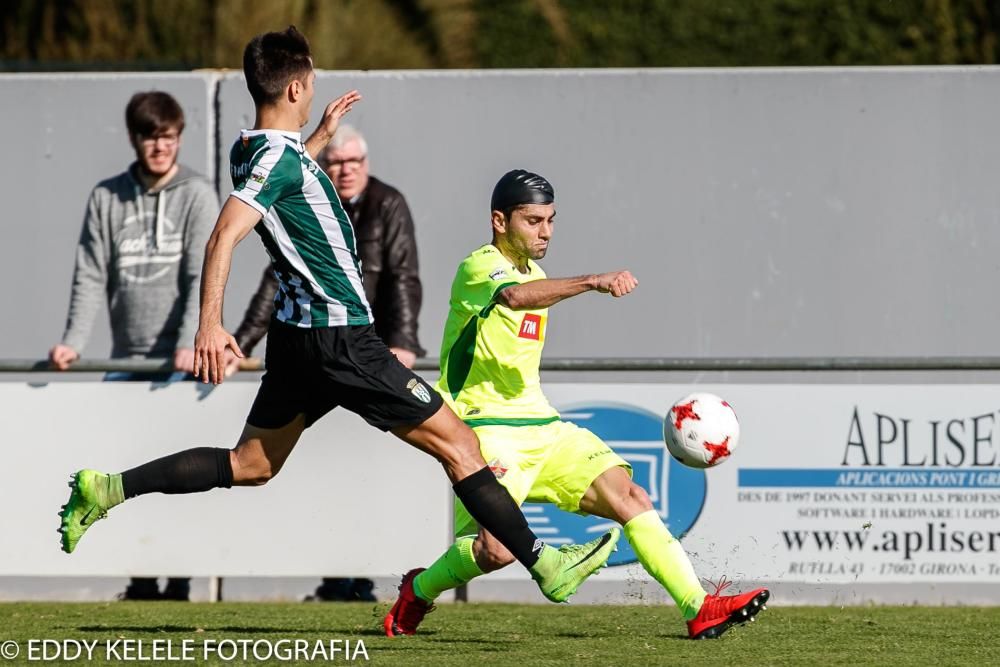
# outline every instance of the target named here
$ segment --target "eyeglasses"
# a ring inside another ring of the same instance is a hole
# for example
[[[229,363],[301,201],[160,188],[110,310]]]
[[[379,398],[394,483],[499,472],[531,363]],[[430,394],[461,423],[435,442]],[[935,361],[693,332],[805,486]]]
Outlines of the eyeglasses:
[[[138,138],[141,144],[150,148],[158,143],[164,144],[167,147],[171,147],[177,145],[181,134],[174,132],[169,132],[152,136],[138,135]]]
[[[333,170],[341,170],[347,168],[351,168],[355,169],[360,168],[367,158],[367,156],[360,156],[362,157],[336,160],[327,160],[327,168]]]

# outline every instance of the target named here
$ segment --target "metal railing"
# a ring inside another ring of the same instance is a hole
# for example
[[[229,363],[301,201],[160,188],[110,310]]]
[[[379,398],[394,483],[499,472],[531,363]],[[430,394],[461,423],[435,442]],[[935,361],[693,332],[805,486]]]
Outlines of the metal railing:
[[[175,371],[171,360],[163,359],[82,359],[75,361],[66,371],[59,371],[52,367],[48,360],[0,359],[0,373],[68,372],[81,373],[122,372],[151,373],[170,373]],[[240,370],[251,371],[264,371],[263,359],[257,358],[248,358],[241,361]]]
[[[654,358],[621,357],[617,358],[550,358],[541,360],[541,371],[736,371],[759,372],[764,371],[799,372],[824,371],[1000,371],[1000,357],[969,357],[756,357],[750,358],[726,357]],[[80,359],[64,372],[171,372],[174,368],[169,360],[117,359]],[[0,359],[0,373],[56,372],[46,360]],[[244,371],[264,371],[263,358],[247,358],[241,362],[240,369]],[[414,369],[437,371],[439,367],[437,358],[418,359]]]

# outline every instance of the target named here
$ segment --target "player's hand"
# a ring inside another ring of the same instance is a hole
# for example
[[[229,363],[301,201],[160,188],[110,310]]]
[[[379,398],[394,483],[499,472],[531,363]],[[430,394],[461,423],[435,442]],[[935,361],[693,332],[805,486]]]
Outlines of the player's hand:
[[[174,370],[187,373],[193,373],[194,361],[194,350],[191,348],[179,348],[175,350],[173,358]]]
[[[596,279],[596,290],[602,293],[609,293],[615,297],[621,297],[633,291],[638,286],[638,280],[628,271],[618,271],[598,275]]]
[[[54,368],[61,371],[68,369],[72,363],[79,359],[79,354],[76,350],[69,346],[61,344],[57,344],[49,351],[49,361]]]
[[[390,347],[390,351],[394,354],[401,364],[407,368],[412,369],[416,360],[416,354],[409,350],[397,347]]]
[[[244,356],[234,337],[225,330],[220,323],[206,328],[200,327],[195,338],[194,363],[193,374],[206,383],[220,384],[225,379],[226,357],[226,351],[229,350],[233,354],[242,359]]]
[[[352,90],[333,101],[328,104],[321,119],[317,132],[321,131],[329,137],[332,138],[338,127],[342,117],[352,110],[353,105],[363,99],[357,90]]]

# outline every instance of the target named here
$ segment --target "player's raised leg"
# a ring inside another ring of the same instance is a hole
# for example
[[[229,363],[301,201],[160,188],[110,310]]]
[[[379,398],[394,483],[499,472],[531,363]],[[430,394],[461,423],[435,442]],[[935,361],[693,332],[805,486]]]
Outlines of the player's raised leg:
[[[424,617],[433,607],[434,601],[444,592],[468,583],[481,574],[497,570],[515,561],[513,554],[491,534],[479,526],[461,501],[456,501],[454,521],[457,539],[446,552],[428,567],[411,570],[404,575],[397,601],[384,619],[384,629],[388,636],[414,634]],[[529,437],[534,429],[494,426],[475,429],[476,434],[481,437],[481,452],[485,458],[504,462],[499,481],[518,505],[524,502],[535,484],[547,444],[547,440]],[[566,558],[577,553],[603,565],[615,549],[620,533],[615,529],[583,545],[566,545],[559,550]],[[565,600],[588,575],[569,572],[579,578],[574,581],[567,581],[556,600]]]
[[[588,576],[604,565],[618,537],[617,531],[610,531],[596,540],[603,547],[610,543],[612,547],[595,549],[593,544],[584,551],[566,548],[556,549],[542,543],[531,530],[517,505],[508,492],[497,480],[483,459],[475,433],[457,418],[449,408],[442,406],[434,415],[418,425],[392,429],[395,435],[439,460],[452,482],[456,494],[473,518],[507,548],[512,556],[527,568],[547,598],[559,602],[569,597]]]
[[[722,591],[729,583],[722,582],[711,596],[704,591],[691,563],[679,541],[672,536],[653,507],[644,489],[632,481],[626,469],[614,466],[596,478],[581,500],[580,509],[587,513],[615,520],[623,526],[625,535],[646,571],[664,587],[674,600],[687,623],[690,638],[716,638],[732,625],[750,620],[763,609],[770,592],[762,588],[738,595],[721,595]]]
[[[517,505],[508,492],[497,480],[480,453],[478,440],[474,432],[457,418],[449,408],[442,406],[436,413],[418,426],[395,428],[392,432],[405,441],[433,456],[441,462],[452,482],[456,494],[473,518],[507,548],[512,556],[526,567],[546,597],[555,602],[565,601],[587,577],[604,565],[618,538],[617,530],[610,531],[591,543],[556,549],[545,544],[535,536]]]
[[[235,449],[202,447],[181,451],[117,474],[107,474],[92,470],[82,470],[74,474],[70,482],[71,492],[70,499],[62,509],[60,530],[63,552],[72,553],[83,535],[96,521],[104,518],[110,509],[129,499],[150,493],[183,494],[200,492],[237,485],[251,486],[264,484],[280,470],[305,427],[304,415],[299,415],[286,425],[273,429],[263,429],[247,424]]]

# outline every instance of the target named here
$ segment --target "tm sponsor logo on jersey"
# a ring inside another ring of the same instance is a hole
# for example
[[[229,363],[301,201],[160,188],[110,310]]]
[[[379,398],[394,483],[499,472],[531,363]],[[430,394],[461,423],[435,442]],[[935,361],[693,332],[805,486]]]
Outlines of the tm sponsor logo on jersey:
[[[540,340],[542,324],[542,320],[541,316],[529,313],[525,315],[520,326],[518,337],[535,340]]]
[[[507,277],[507,274],[505,270],[501,268],[502,269],[497,269],[490,273],[489,276],[491,280],[496,281],[500,280]]]

